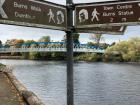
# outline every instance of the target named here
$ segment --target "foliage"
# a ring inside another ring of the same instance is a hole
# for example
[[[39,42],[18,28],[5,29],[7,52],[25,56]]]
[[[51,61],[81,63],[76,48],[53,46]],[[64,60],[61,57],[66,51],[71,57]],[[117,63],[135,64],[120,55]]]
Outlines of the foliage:
[[[118,43],[117,42],[114,46],[110,47],[106,50],[106,54],[108,54],[112,55],[113,54],[122,56],[122,59],[125,61],[132,61],[133,62],[140,61],[140,38],[136,37],[135,37],[133,38],[132,38],[126,41],[122,41]]]
[[[105,49],[109,47],[109,44],[105,43],[100,43],[98,46],[97,43],[91,42],[86,43],[90,46],[94,46],[99,47]]]
[[[8,46],[12,46],[18,48],[22,45],[21,44],[25,43],[24,42],[24,40],[20,39],[10,39],[12,40],[7,40],[5,44]]]
[[[29,59],[33,60],[37,60],[41,58],[41,56],[39,52],[30,52],[29,55]]]
[[[0,47],[2,47],[2,41],[0,39]]]
[[[25,42],[25,43],[30,44],[36,41],[32,40],[28,40],[26,41]]]
[[[80,43],[79,39],[80,35],[79,33],[73,33],[73,43],[76,44],[80,44]],[[62,41],[65,42],[66,42],[66,36],[65,34]]]
[[[8,40],[4,43],[7,45],[11,45],[10,46],[14,45],[14,43],[16,39],[10,39],[12,40]]]
[[[94,34],[92,35],[91,35],[90,39],[94,41],[93,42],[97,44],[98,47],[99,45],[101,40],[102,41],[104,39],[102,35],[103,34]]]
[[[7,66],[1,63],[0,64],[0,68],[6,67]]]
[[[98,54],[92,53],[85,53],[87,54],[82,54],[76,57],[75,56],[75,60],[86,61],[93,61],[93,62],[97,61],[101,61],[102,60],[102,56]]]
[[[73,36],[73,40],[74,44],[80,44],[79,38],[80,34],[76,33],[74,33]]]
[[[42,42],[50,42],[51,38],[50,40],[50,36],[44,36],[42,37],[37,41]]]
[[[33,42],[34,43],[36,42],[33,40],[29,40],[25,41],[23,46],[28,47],[28,48],[32,46]]]

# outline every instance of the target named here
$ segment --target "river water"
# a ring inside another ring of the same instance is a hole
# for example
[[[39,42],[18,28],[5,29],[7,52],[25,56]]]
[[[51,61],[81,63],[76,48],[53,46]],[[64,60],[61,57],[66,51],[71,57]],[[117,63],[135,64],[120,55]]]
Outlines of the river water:
[[[101,63],[100,63],[79,62],[74,64],[74,87],[75,105],[140,105],[140,65],[133,64]],[[41,98],[46,105],[66,105],[66,62],[58,61],[41,61],[19,60],[6,60],[2,59],[4,60],[0,60],[0,63],[3,63],[14,67],[14,68],[13,72],[22,83],[30,90],[34,92]]]

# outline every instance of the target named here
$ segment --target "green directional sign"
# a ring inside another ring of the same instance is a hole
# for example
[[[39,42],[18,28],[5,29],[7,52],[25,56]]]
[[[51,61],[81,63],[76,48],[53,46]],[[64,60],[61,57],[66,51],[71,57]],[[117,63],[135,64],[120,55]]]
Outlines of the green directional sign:
[[[85,28],[89,27],[106,26],[110,25],[112,26],[129,25],[135,25],[140,24],[140,1],[138,0],[131,0],[133,1],[128,0],[127,2],[127,0],[123,2],[112,2],[98,3],[82,4],[76,5],[75,12],[75,22],[76,28]]]
[[[0,0],[0,23],[9,24],[19,25],[28,26],[38,27],[45,28],[55,29],[62,30],[66,30],[67,22],[67,17],[66,19],[67,12],[66,7],[59,5],[47,2],[40,1],[34,0]]]

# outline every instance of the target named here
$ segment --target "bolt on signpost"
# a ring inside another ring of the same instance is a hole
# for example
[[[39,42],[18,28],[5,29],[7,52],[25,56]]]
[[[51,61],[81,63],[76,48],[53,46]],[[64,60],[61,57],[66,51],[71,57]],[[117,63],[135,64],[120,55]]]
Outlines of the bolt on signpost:
[[[74,87],[73,84],[73,29],[72,31],[73,23],[73,8],[72,10],[73,1],[71,0],[66,0],[67,10],[67,28],[68,30],[66,32],[67,36],[66,34],[67,38],[67,105],[74,105],[74,94],[73,90],[74,92],[73,87]]]

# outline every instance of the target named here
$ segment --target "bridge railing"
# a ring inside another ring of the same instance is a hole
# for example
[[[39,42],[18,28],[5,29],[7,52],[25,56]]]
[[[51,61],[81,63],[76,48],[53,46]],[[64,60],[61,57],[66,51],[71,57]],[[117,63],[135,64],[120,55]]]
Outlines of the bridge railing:
[[[66,48],[0,48],[0,53],[4,53],[19,52],[66,52]],[[73,48],[74,52],[91,52],[100,53],[104,53],[104,50],[98,49],[83,48],[74,48],[74,50]]]
[[[6,47],[0,48],[0,53],[5,53],[9,52],[7,53],[14,52],[66,52],[66,44],[60,42],[58,43],[52,42],[54,43],[50,42],[47,42],[45,46],[41,45],[43,46],[39,46],[33,45],[35,46],[31,45],[33,46],[26,46],[28,45],[24,46],[22,44],[21,48],[15,48],[13,47],[5,48]],[[73,47],[74,52],[96,52],[103,53],[104,51],[105,50],[101,48],[96,46],[90,46],[86,44],[74,44]],[[43,44],[45,43],[40,43]]]

